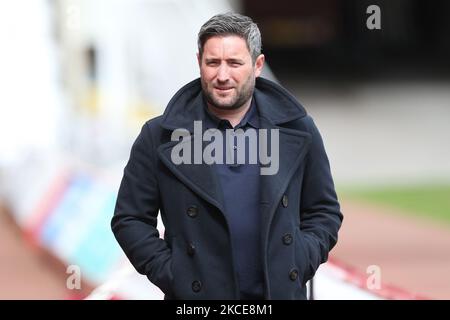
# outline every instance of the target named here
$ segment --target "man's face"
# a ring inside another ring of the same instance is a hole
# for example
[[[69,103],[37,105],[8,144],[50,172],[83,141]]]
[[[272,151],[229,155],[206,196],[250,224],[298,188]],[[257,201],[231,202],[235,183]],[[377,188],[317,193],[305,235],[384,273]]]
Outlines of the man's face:
[[[261,54],[253,65],[251,56],[244,39],[238,36],[231,35],[229,36],[215,36],[208,39],[204,45],[202,57],[198,57],[200,69],[202,88],[208,102],[213,106],[219,109],[236,109],[241,107],[251,98],[255,84],[255,78],[260,75],[264,61],[264,56]]]

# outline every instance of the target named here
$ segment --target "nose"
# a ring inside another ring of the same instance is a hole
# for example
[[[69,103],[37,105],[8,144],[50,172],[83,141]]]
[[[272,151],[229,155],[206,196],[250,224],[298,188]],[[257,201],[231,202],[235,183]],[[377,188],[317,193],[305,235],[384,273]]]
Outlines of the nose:
[[[217,73],[217,80],[220,82],[226,82],[229,78],[229,72],[228,67],[226,64],[222,63],[219,67]]]

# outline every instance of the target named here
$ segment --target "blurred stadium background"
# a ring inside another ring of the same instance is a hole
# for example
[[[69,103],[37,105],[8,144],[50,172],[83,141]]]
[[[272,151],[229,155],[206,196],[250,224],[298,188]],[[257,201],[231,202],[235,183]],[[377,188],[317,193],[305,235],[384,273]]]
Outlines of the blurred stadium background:
[[[263,37],[263,51],[270,67],[265,70],[265,76],[275,79],[296,95],[316,121],[323,135],[345,217],[338,244],[314,279],[310,295],[316,299],[450,299],[450,293],[450,118],[450,36],[450,2],[409,0],[318,0],[314,1],[222,0],[1,0],[0,5],[0,85],[0,299],[161,299],[163,294],[130,266],[111,233],[109,225],[123,168],[128,158],[131,145],[145,120],[162,113],[168,101],[178,88],[199,75],[196,63],[196,35],[201,25],[214,14],[231,10],[250,15],[260,27]],[[374,4],[381,8],[381,30],[366,29],[367,7]],[[74,275],[67,266],[79,266],[82,281],[75,289],[69,285]]]

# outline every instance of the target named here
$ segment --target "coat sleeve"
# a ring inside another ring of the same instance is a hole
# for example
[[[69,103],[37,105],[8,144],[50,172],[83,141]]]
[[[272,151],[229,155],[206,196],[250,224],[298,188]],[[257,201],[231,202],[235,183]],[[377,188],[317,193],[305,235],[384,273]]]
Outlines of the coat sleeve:
[[[320,264],[327,261],[329,252],[336,244],[339,230],[343,220],[343,216],[341,212],[331,173],[329,161],[325,151],[324,145],[320,134],[311,117],[307,116],[306,121],[307,129],[312,136],[311,146],[306,158],[306,163],[302,187],[301,203],[300,207],[301,221],[301,230],[308,248],[310,260],[310,269],[308,278],[312,278]]]
[[[132,147],[130,157],[125,169],[119,190],[114,213],[111,223],[112,230],[118,242],[130,261],[138,272],[145,275],[166,294],[170,294],[170,289],[172,280],[171,267],[171,250],[165,241],[159,237],[159,233],[157,229],[157,218],[160,202],[158,185],[155,173],[156,157],[152,143],[152,139],[148,121],[143,127]]]

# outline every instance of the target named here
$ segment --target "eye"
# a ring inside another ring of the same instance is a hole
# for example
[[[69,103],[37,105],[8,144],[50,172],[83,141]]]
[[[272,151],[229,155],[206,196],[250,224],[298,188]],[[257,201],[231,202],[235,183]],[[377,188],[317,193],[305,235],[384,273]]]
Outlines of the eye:
[[[238,67],[242,65],[242,63],[238,61],[234,61],[230,62],[230,65],[233,67]]]

